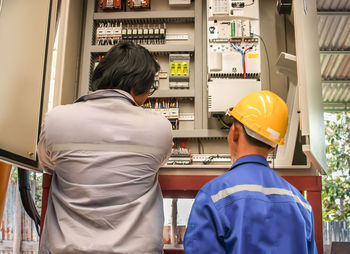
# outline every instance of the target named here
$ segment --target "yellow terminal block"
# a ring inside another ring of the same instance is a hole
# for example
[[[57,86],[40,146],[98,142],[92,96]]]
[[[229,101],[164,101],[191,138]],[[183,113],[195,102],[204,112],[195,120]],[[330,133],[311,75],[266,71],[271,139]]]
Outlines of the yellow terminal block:
[[[176,75],[182,75],[183,74],[182,69],[182,63],[181,62],[177,62],[176,64],[177,66],[176,71]]]
[[[184,76],[188,76],[188,62],[182,62],[182,73]]]
[[[171,62],[170,69],[170,75],[176,75],[176,70],[177,66],[176,68],[176,62]]]

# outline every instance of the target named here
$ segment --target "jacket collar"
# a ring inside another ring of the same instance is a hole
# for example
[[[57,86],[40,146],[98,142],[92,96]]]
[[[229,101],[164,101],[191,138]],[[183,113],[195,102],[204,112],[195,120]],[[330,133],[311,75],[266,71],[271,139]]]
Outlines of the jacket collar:
[[[242,157],[235,161],[234,163],[229,170],[229,171],[232,170],[237,167],[243,164],[252,163],[260,164],[269,168],[269,166],[267,160],[263,156],[257,155],[249,155]]]
[[[98,90],[89,94],[82,96],[75,101],[74,103],[87,101],[89,100],[93,100],[105,98],[114,97],[119,98],[123,98],[127,100],[132,104],[136,106],[138,106],[131,95],[128,93],[122,90],[116,89],[101,89],[103,90]]]

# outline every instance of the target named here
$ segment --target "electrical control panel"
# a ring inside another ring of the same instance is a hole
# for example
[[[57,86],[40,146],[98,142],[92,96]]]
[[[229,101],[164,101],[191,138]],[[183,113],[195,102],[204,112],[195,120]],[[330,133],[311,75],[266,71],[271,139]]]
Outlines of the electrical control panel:
[[[231,160],[227,143],[227,135],[233,119],[225,115],[228,108],[234,107],[239,100],[249,93],[266,89],[273,91],[285,98],[290,109],[291,118],[295,119],[297,114],[295,86],[288,84],[293,80],[275,76],[276,67],[268,61],[268,54],[275,58],[272,48],[265,48],[264,38],[267,42],[271,37],[283,35],[282,27],[280,33],[269,34],[270,24],[261,23],[262,15],[273,7],[272,3],[262,3],[263,0],[208,0],[204,1],[174,0],[154,0],[150,1],[138,0],[104,1],[88,0],[84,42],[92,42],[84,45],[81,71],[79,95],[86,94],[93,70],[111,47],[123,41],[132,41],[147,48],[160,65],[160,71],[155,75],[154,86],[158,89],[145,101],[144,109],[155,112],[167,118],[172,125],[174,147],[168,163],[164,167],[168,169],[211,168],[229,168]],[[295,159],[294,153],[295,141],[285,149],[278,148],[276,153],[269,155],[269,161],[277,167],[291,165]],[[287,140],[297,140],[297,131],[287,131]],[[300,164],[307,164],[305,156],[300,155]],[[281,47],[276,38],[271,47]]]

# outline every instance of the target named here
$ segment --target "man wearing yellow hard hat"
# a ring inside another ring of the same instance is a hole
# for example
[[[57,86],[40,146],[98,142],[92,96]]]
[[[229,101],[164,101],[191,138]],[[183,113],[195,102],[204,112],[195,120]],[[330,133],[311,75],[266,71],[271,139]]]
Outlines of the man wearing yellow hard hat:
[[[185,237],[184,245],[186,254],[224,253],[247,254],[271,253],[278,254],[296,254],[317,253],[314,235],[313,213],[310,205],[304,198],[299,191],[279,176],[270,168],[266,159],[268,155],[278,144],[283,145],[288,123],[288,108],[284,101],[275,94],[269,91],[261,91],[247,95],[233,108],[227,113],[235,119],[228,135],[228,141],[233,164],[228,172],[206,184],[198,193],[192,208]]]

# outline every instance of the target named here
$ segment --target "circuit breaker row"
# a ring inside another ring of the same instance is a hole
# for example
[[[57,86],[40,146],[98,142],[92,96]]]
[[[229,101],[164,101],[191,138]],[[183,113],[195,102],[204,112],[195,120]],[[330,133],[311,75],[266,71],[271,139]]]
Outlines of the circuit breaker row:
[[[121,40],[128,41],[132,41],[139,44],[165,44],[166,34],[166,24],[150,24],[124,25],[120,22],[121,23],[113,22],[115,23],[107,22],[100,22],[96,30],[96,45],[113,45],[118,44]]]

